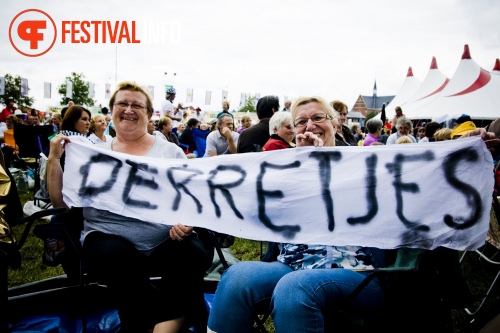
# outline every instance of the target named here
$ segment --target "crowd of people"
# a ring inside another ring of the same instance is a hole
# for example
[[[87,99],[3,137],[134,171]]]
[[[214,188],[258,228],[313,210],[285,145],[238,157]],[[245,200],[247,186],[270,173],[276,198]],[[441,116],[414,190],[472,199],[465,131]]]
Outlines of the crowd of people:
[[[397,108],[391,124],[372,117],[363,128],[358,124],[348,125],[346,104],[338,100],[328,102],[320,97],[301,97],[281,108],[278,97],[270,95],[259,98],[256,107],[258,124],[245,117],[237,125],[226,101],[216,120],[206,124],[198,109],[192,117],[185,117],[181,105],[174,106],[175,88],[168,89],[161,117],[156,124],[152,120],[153,110],[151,98],[142,87],[132,82],[122,82],[109,100],[110,114],[93,114],[81,105],[70,105],[58,121],[54,114],[51,119],[57,134],[51,139],[47,171],[48,189],[53,207],[66,207],[62,195],[65,148],[75,135],[86,136],[92,142],[106,149],[132,155],[181,159],[192,157],[215,157],[219,155],[262,152],[308,146],[316,147],[359,146],[422,143],[455,139],[462,136],[481,135],[486,139],[494,138],[495,134],[476,127],[469,116],[458,118],[455,129],[443,128],[433,121],[418,127]],[[117,301],[122,332],[178,332],[188,319],[202,294],[203,276],[209,261],[208,252],[187,221],[172,221],[171,225],[136,219],[86,206],[83,210],[84,223],[80,241],[92,272],[105,282]],[[223,275],[217,289],[208,321],[208,332],[252,332],[255,312],[259,309],[270,309],[276,332],[324,332],[324,309],[342,303],[346,296],[362,282],[369,270],[379,267],[384,261],[385,251],[359,246],[327,246],[320,244],[297,244],[281,243],[272,245],[276,252],[267,257],[267,261],[242,261],[230,267]],[[380,282],[374,279],[361,292],[349,307],[353,312],[366,313],[380,308],[385,300]],[[152,290],[147,276],[153,270],[163,279],[159,289]],[[194,136],[196,130],[206,130],[204,151],[200,151]],[[352,269],[352,263],[360,258],[371,258],[362,264],[363,271]],[[498,119],[490,127],[500,137]],[[8,124],[16,119],[8,115],[3,121]],[[334,257],[343,259],[327,266]],[[111,121],[115,135],[108,134]],[[312,259],[307,261],[302,260],[305,254]]]

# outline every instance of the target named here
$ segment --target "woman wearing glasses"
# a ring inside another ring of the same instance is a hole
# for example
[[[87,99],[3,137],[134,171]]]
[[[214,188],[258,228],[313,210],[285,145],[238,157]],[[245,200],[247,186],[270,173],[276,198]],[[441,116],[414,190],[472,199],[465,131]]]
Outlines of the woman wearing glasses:
[[[204,273],[207,266],[207,255],[200,240],[193,232],[193,228],[182,224],[168,225],[135,219],[91,207],[83,207],[84,222],[81,240],[84,255],[89,264],[90,272],[106,284],[116,301],[120,318],[121,332],[178,332],[187,316],[192,310],[196,301],[203,302],[202,286]],[[137,84],[123,81],[110,99],[113,121],[116,131],[116,137],[102,144],[101,147],[126,154],[159,158],[187,159],[180,147],[147,132],[148,121],[153,112],[152,102],[148,94]],[[67,207],[62,198],[63,172],[59,160],[64,151],[64,147],[71,142],[70,137],[59,134],[51,140],[51,149],[48,161],[48,176],[50,197],[54,207]],[[149,280],[150,275],[161,277],[161,282],[154,289]]]
[[[310,332],[323,332],[325,328],[325,321],[329,316],[323,316],[324,310],[332,311],[345,301],[346,295],[350,294],[366,277],[364,271],[378,267],[377,263],[382,262],[385,253],[379,250],[354,246],[335,247],[320,245],[290,244],[279,244],[277,256],[272,262],[242,261],[230,267],[223,275],[217,289],[208,324],[209,332],[225,333],[234,332],[235,328],[242,333],[253,332],[254,315],[272,310],[271,314],[277,333]],[[304,97],[296,100],[292,106],[292,118],[294,122],[297,147],[310,146],[335,146],[335,129],[339,122],[339,116],[327,102],[319,97]],[[358,314],[375,310],[383,304],[384,296],[377,280],[372,280],[350,304],[350,309]],[[327,326],[332,324],[327,320]]]

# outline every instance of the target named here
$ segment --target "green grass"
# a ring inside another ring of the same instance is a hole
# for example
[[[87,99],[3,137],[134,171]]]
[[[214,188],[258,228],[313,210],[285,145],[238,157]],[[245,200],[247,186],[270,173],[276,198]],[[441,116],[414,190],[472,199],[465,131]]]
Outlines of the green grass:
[[[52,277],[60,275],[64,273],[61,267],[48,267],[42,263],[43,242],[31,233],[21,251],[22,257],[22,267],[18,270],[9,269],[8,276],[8,285],[11,287]],[[480,260],[475,253],[470,252],[466,257],[463,267],[465,277],[473,293],[484,293],[493,279],[499,267],[487,264]],[[237,238],[231,250],[239,260],[259,260],[260,256],[260,242]],[[470,319],[463,310],[452,310],[453,328],[453,333],[471,333],[473,331],[468,323]],[[485,312],[495,309],[500,305],[500,288],[497,284],[492,296],[485,307]],[[274,332],[274,328],[271,319],[267,319],[266,326],[269,332]],[[32,196],[24,194],[21,198],[23,204],[28,200],[32,200]],[[19,226],[13,229],[17,236],[21,235],[23,226]],[[39,223],[47,223],[41,219],[35,225]]]

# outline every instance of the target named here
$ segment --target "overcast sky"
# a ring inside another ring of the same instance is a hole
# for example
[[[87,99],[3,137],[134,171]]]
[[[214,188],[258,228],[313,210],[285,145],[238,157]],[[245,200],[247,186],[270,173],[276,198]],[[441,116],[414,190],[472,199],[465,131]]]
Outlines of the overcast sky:
[[[30,93],[35,99],[35,108],[43,110],[52,105],[59,105],[60,98],[57,88],[71,72],[84,73],[85,80],[95,83],[96,104],[107,104],[104,94],[106,82],[114,87],[117,81],[132,80],[142,85],[155,87],[154,106],[159,109],[164,97],[164,84],[173,84],[178,91],[176,102],[186,102],[186,89],[193,89],[194,105],[206,110],[220,110],[222,90],[228,90],[232,110],[238,107],[241,93],[284,96],[320,95],[328,100],[340,99],[352,107],[359,95],[372,95],[373,81],[377,81],[378,95],[396,95],[405,79],[408,67],[412,67],[416,78],[423,82],[434,55],[440,70],[451,79],[458,66],[466,43],[470,46],[471,57],[485,70],[492,70],[496,59],[500,57],[500,0],[395,1],[341,0],[237,1],[166,0],[150,1],[113,0],[55,1],[3,1],[0,25],[0,76],[7,74],[18,75],[29,80]],[[39,57],[26,57],[17,52],[9,42],[9,25],[16,15],[25,9],[39,9],[50,15],[58,29],[57,39],[51,50]],[[61,44],[61,21],[85,21],[136,21],[136,38],[142,41],[138,44]],[[52,99],[43,99],[43,82],[52,82]],[[155,41],[153,31],[144,32],[154,26],[163,26],[163,37]],[[212,91],[211,105],[205,105],[205,91]]]

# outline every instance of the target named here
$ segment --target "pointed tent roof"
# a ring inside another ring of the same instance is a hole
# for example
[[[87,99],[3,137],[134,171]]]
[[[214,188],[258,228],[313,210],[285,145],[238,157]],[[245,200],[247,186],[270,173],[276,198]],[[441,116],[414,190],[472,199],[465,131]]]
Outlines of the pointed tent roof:
[[[500,59],[497,58],[495,62],[495,64],[493,70],[490,72],[493,74],[500,75]]]
[[[418,111],[424,106],[432,102],[446,86],[450,79],[438,69],[436,58],[433,56],[429,70],[426,77],[418,89],[405,103],[401,105],[403,112],[409,119],[419,119]]]
[[[395,111],[395,107],[403,104],[408,101],[419,88],[421,86],[421,82],[415,78],[413,74],[412,67],[409,67],[406,78],[398,93],[390,103],[386,107],[386,113],[388,116],[388,118],[392,118]]]
[[[465,45],[461,61],[455,73],[450,81],[432,103],[427,104],[422,108],[417,111],[420,119],[434,119],[447,115],[462,114],[466,114],[470,115],[472,119],[494,119],[498,118],[500,107],[500,76],[494,75],[480,67],[471,57],[468,45]]]

